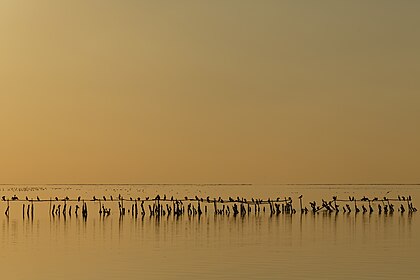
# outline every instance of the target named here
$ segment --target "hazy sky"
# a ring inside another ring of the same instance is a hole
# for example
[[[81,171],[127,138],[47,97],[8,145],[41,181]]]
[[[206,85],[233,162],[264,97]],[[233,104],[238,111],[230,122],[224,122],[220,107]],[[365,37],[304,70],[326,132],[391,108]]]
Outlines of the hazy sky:
[[[218,182],[297,183],[349,182],[358,183],[389,182],[411,183],[420,181],[420,1],[267,1],[146,1],[130,0],[66,1],[48,0],[34,1],[0,0],[0,183],[213,183]]]

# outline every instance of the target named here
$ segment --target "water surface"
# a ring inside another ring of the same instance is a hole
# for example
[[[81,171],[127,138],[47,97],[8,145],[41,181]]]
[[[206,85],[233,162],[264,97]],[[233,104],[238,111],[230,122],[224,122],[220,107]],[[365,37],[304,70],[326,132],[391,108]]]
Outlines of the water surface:
[[[207,213],[201,216],[163,217],[158,219],[149,215],[134,217],[130,213],[120,218],[117,202],[106,202],[107,207],[111,208],[111,215],[107,217],[100,216],[98,202],[88,202],[89,214],[86,220],[74,215],[50,216],[49,203],[35,203],[33,219],[24,215],[21,202],[11,203],[9,218],[4,215],[7,203],[2,201],[0,205],[0,260],[3,278],[17,279],[240,279],[419,279],[420,227],[417,213],[401,213],[397,211],[391,214],[365,213],[344,213],[290,214],[270,215],[268,211],[241,216],[214,215],[210,204]],[[283,185],[42,185],[37,186],[17,185],[2,185],[0,189],[2,195],[44,199],[82,196],[86,198],[121,195],[136,198],[153,197],[157,194],[178,197],[229,197],[262,198],[293,197],[294,206],[298,208],[297,197],[303,193],[304,205],[309,207],[309,200],[331,199],[334,194],[343,199],[349,196],[392,197],[412,195],[415,207],[420,199],[420,186],[327,185],[323,186]],[[77,202],[67,203],[74,207]]]

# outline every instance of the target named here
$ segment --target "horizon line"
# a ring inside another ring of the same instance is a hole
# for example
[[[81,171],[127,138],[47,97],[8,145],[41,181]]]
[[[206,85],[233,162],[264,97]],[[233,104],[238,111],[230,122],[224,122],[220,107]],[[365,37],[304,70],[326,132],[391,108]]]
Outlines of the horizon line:
[[[0,186],[13,185],[28,185],[32,186],[37,185],[93,185],[179,185],[238,185],[279,185],[288,186],[286,185],[293,186],[293,185],[300,186],[304,186],[313,185],[311,186],[340,185],[356,186],[365,185],[389,185],[393,186],[398,185],[420,185],[420,183],[388,183],[383,183],[0,183]]]

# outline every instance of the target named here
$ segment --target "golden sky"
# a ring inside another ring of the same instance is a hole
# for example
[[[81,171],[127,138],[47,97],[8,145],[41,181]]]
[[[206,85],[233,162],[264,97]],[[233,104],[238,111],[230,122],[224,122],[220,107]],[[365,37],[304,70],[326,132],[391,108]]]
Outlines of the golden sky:
[[[32,1],[0,0],[0,183],[213,183],[217,182],[286,183],[377,183],[420,183],[420,1],[248,1],[244,0],[214,1],[90,1],[82,0],[64,1],[50,0]]]

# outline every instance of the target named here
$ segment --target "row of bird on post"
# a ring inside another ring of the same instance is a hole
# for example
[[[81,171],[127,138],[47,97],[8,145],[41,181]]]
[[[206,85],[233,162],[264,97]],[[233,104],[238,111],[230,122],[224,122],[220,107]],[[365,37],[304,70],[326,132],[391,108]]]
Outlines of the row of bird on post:
[[[33,216],[34,208],[34,203],[49,202],[51,206],[49,210],[51,215],[72,214],[72,205],[66,203],[75,202],[74,213],[78,217],[80,207],[79,204],[82,203],[81,212],[83,217],[87,218],[88,209],[86,201],[99,202],[99,215],[108,216],[111,214],[111,208],[105,207],[106,202],[117,201],[120,215],[124,215],[130,213],[130,209],[124,206],[124,202],[131,204],[131,215],[136,216],[139,214],[143,216],[146,214],[145,203],[147,203],[148,209],[150,216],[161,216],[170,215],[179,216],[186,213],[189,215],[201,215],[208,212],[208,204],[213,204],[214,215],[228,215],[232,213],[234,215],[243,215],[253,213],[266,212],[266,205],[268,205],[270,214],[293,214],[297,212],[293,205],[293,201],[291,197],[271,199],[266,200],[251,198],[251,201],[244,198],[237,197],[236,199],[230,197],[226,200],[220,198],[200,198],[196,195],[194,198],[184,197],[184,199],[169,198],[165,195],[161,198],[159,194],[155,198],[146,197],[143,199],[139,198],[124,198],[121,194],[115,200],[112,196],[99,198],[95,196],[91,199],[83,199],[80,196],[76,199],[71,199],[67,196],[61,199],[57,197],[54,199],[40,199],[37,195],[36,199],[25,198],[20,200],[15,194],[10,199],[3,195],[1,200],[7,202],[7,207],[4,215],[8,216],[10,209],[10,201],[23,202],[23,215],[25,215],[25,203],[28,202],[26,209],[26,214]],[[339,199],[334,195],[331,200],[327,201],[323,199],[319,205],[316,201],[309,202],[310,208],[303,206],[303,195],[298,196],[300,207],[300,212],[304,214],[309,212],[316,213],[320,211],[335,212],[340,212],[340,208],[345,213],[356,212],[370,213],[374,212],[374,204],[376,204],[378,213],[393,213],[395,209],[393,202],[399,202],[398,211],[402,213],[406,211],[415,212],[418,210],[413,206],[411,196],[398,196],[398,198],[391,198],[383,197],[383,199],[376,198],[370,199],[365,196],[358,200],[351,196],[347,199]],[[345,203],[345,206],[340,207],[339,202]],[[405,202],[407,209],[404,207]],[[228,204],[232,204],[230,208]]]

